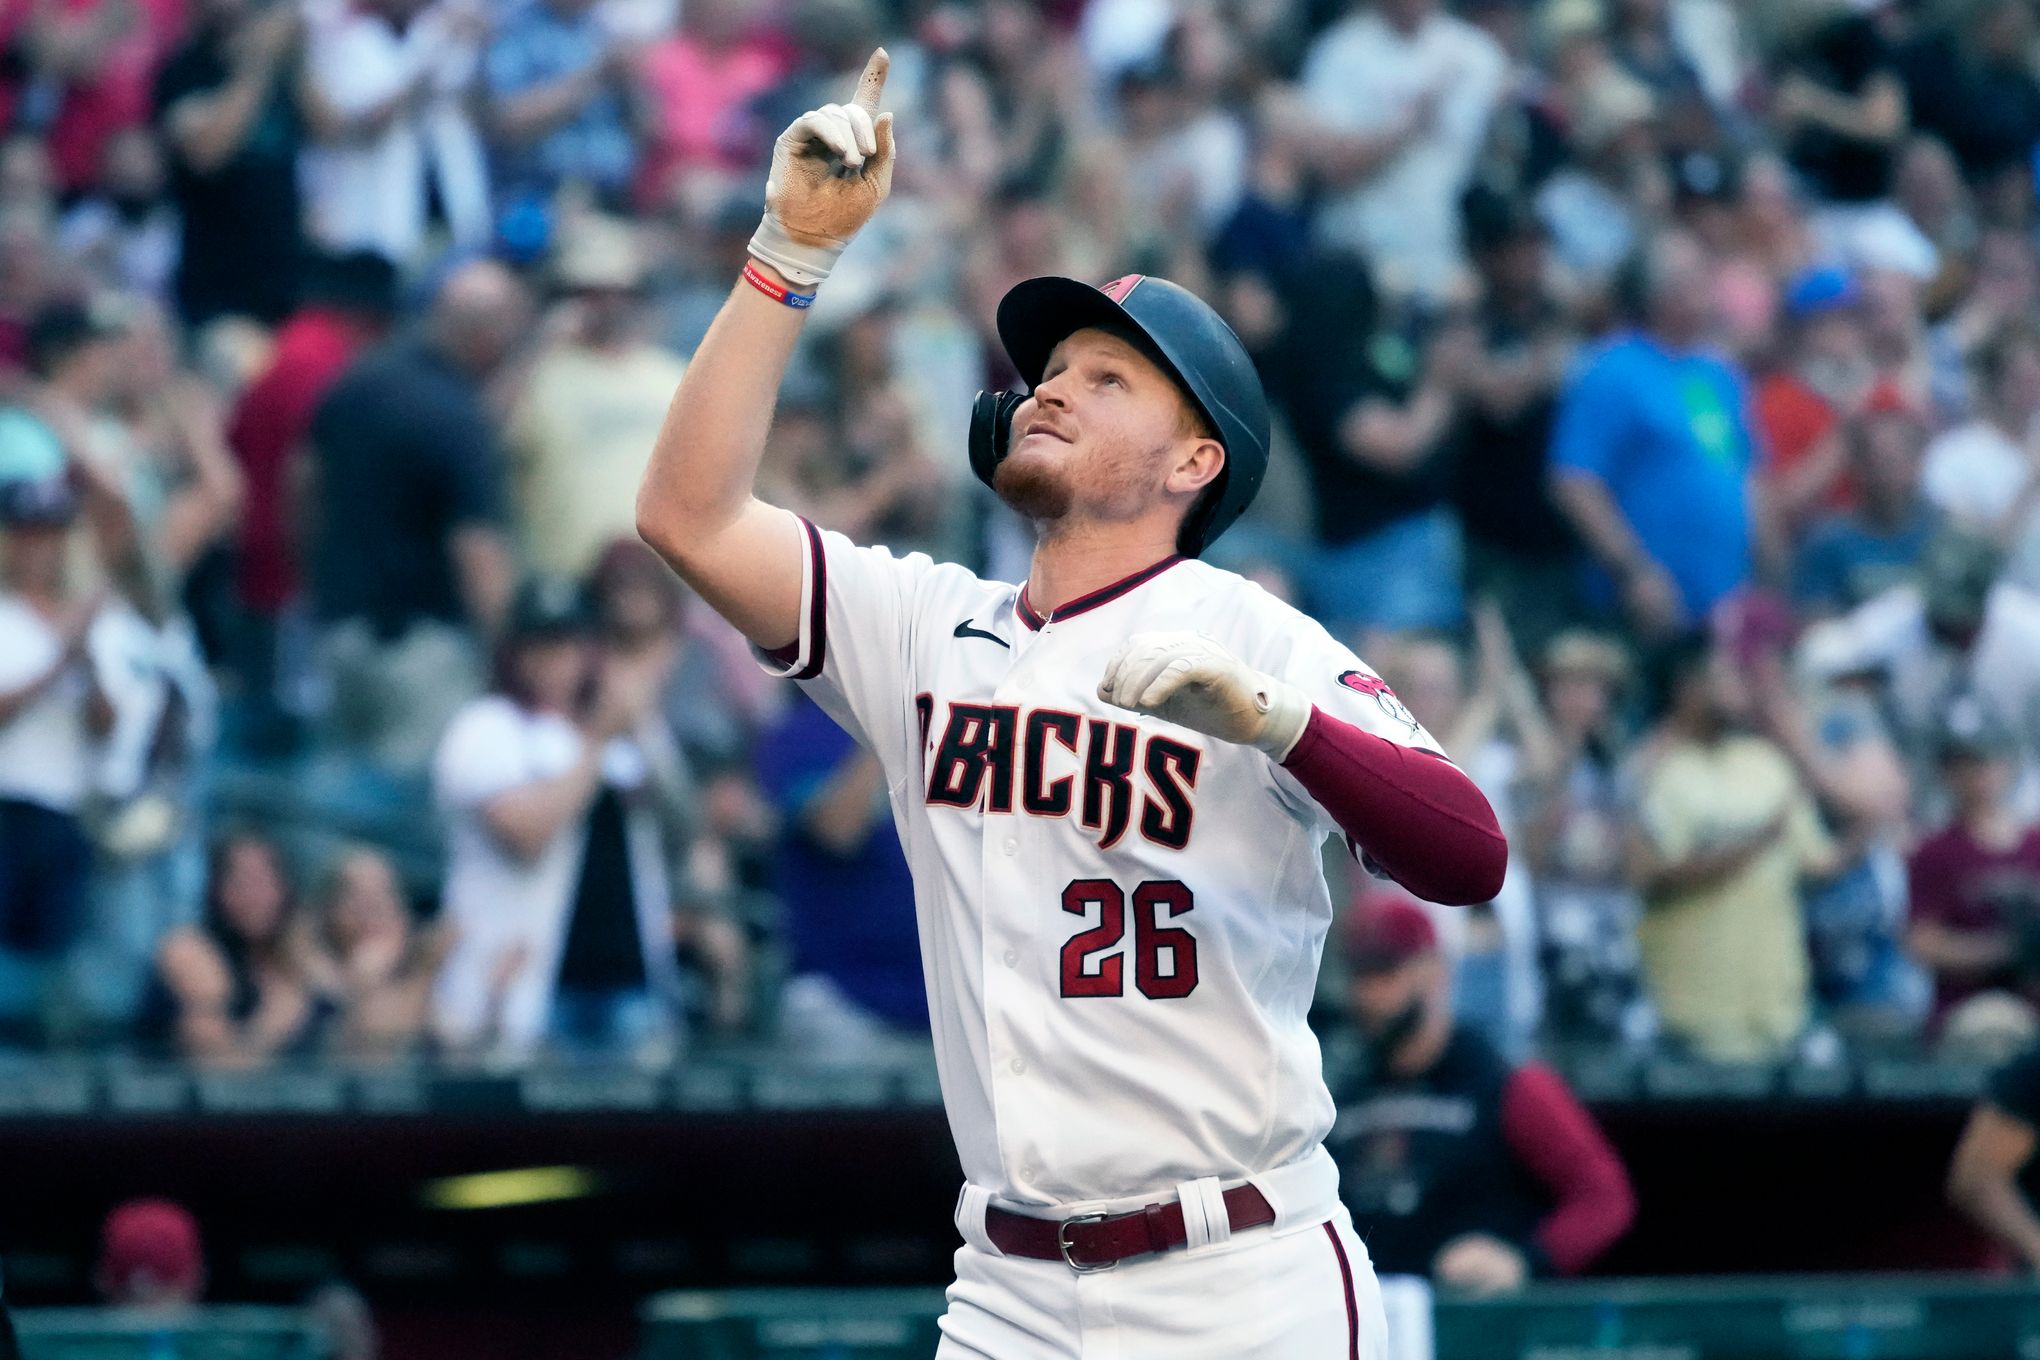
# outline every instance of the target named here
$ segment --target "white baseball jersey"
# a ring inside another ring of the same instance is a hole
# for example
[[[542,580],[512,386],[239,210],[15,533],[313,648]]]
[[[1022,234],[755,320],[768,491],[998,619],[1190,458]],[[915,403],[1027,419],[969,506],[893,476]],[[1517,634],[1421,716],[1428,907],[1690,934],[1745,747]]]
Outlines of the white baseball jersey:
[[[1040,616],[1020,589],[917,554],[900,558],[808,525],[801,636],[770,668],[794,678],[881,759],[913,880],[934,1042],[949,1121],[967,1180],[1010,1204],[1052,1206],[1169,1191],[1187,1179],[1257,1175],[1313,1154],[1334,1118],[1317,1042],[1306,1021],[1332,910],[1319,854],[1334,825],[1289,773],[1263,753],[1103,703],[1095,692],[1107,662],[1136,631],[1202,630],[1255,667],[1300,686],[1324,711],[1396,743],[1439,749],[1382,682],[1317,623],[1235,574],[1175,557]]]

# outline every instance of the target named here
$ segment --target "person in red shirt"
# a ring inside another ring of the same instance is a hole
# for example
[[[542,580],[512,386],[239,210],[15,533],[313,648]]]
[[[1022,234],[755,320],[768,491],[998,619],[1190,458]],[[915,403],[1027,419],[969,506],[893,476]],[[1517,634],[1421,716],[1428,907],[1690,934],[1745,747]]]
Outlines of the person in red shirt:
[[[241,664],[251,706],[251,739],[257,747],[289,739],[274,699],[277,621],[299,592],[298,515],[293,489],[313,415],[328,391],[356,357],[386,333],[398,305],[395,266],[376,252],[360,251],[315,263],[307,283],[306,302],[279,329],[269,365],[243,392],[229,420],[228,438],[245,477],[245,505],[238,548],[238,593],[249,622]]]
[[[1337,1120],[1326,1144],[1340,1164],[1341,1193],[1380,1273],[1427,1275],[1442,1287],[1475,1294],[1506,1293],[1533,1277],[1582,1273],[1627,1230],[1636,1212],[1633,1191],[1616,1152],[1556,1071],[1539,1062],[1511,1063],[1477,1032],[1456,1022],[1435,927],[1424,908],[1406,899],[1380,896],[1358,905],[1344,923],[1342,946],[1351,974],[1349,1005],[1371,1069],[1360,1081],[1339,1088]]]
[[[1853,501],[1841,424],[1869,396],[1876,379],[1862,323],[1860,287],[1850,273],[1835,267],[1819,267],[1803,271],[1787,288],[1784,304],[1787,321],[1784,363],[1759,383],[1753,404],[1765,451],[1764,475],[1786,525],[1795,527],[1820,510],[1847,508]]]
[[[2040,828],[2021,821],[2010,805],[2017,745],[2012,733],[1974,698],[1963,697],[1950,706],[1939,740],[1940,761],[1954,812],[1949,825],[1920,844],[1910,860],[1911,921],[1907,940],[1910,951],[1934,977],[1934,1025],[1944,1025],[1950,1012],[1971,999],[1998,991],[2028,996],[2035,986],[2040,939]]]
[[[0,41],[28,54],[30,65],[20,73],[0,77],[0,124],[48,127],[45,135],[60,189],[68,193],[88,188],[98,171],[106,141],[119,131],[147,124],[151,113],[151,89],[156,71],[181,35],[187,22],[186,0],[0,0]]]

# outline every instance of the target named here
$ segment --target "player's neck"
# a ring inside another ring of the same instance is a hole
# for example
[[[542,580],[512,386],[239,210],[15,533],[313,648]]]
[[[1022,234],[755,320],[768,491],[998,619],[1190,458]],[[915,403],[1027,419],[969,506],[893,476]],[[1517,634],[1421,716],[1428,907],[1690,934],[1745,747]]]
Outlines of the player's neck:
[[[1036,544],[1028,576],[1027,595],[1030,606],[1045,617],[1062,605],[1123,580],[1175,555],[1174,526],[1151,532],[1129,532],[1130,525],[1119,524],[1091,532],[1075,529],[1045,537]]]

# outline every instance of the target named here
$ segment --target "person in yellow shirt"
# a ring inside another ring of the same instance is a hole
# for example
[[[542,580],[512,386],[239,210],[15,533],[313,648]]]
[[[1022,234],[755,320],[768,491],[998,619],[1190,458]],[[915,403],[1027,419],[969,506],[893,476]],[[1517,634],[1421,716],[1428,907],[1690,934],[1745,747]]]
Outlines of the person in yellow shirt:
[[[608,543],[635,535],[635,492],[685,364],[678,356],[643,337],[639,303],[647,274],[642,249],[629,223],[590,214],[565,225],[552,267],[552,283],[563,300],[555,324],[559,335],[536,356],[510,416],[508,434],[519,535],[525,562],[533,569],[569,580],[584,576]]]
[[[1812,794],[1781,747],[1744,729],[1752,705],[1728,654],[1703,637],[1674,644],[1661,659],[1663,715],[1640,757],[1636,816],[1629,843],[1631,873],[1646,908],[1638,931],[1646,979],[1666,1032],[1703,1056],[1724,1061],[1760,1061],[1782,1055],[1804,1030],[1809,1017],[1809,969],[1799,891],[1803,879],[1830,876],[1841,867],[1842,854],[1823,826]]]

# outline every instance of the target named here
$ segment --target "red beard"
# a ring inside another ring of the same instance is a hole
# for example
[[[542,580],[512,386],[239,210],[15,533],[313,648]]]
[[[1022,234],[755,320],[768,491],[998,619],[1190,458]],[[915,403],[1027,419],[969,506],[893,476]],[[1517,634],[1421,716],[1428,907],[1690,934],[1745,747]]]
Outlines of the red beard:
[[[993,478],[993,488],[1003,501],[1022,517],[1035,522],[1059,520],[1069,513],[1073,502],[1073,492],[1060,470],[1047,460],[1032,457],[1017,459],[1009,456],[998,465]]]

